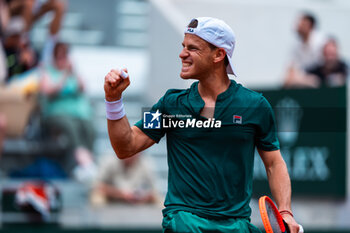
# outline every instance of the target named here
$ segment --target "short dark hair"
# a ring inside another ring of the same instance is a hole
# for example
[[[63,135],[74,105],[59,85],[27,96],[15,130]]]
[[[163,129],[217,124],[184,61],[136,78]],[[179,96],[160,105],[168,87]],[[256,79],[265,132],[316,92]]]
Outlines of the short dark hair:
[[[311,25],[312,28],[315,28],[317,25],[317,21],[315,17],[312,13],[306,12],[303,14],[303,18],[309,21]]]

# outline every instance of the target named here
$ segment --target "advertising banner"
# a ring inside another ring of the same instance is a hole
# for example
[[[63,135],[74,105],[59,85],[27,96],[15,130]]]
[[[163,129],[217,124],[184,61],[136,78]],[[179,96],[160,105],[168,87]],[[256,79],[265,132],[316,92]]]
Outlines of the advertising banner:
[[[262,91],[263,95],[267,98],[274,110],[278,131],[278,137],[280,142],[282,155],[286,162],[291,179],[293,196],[345,197],[346,183],[346,87],[338,88],[307,89],[289,90],[282,90]],[[255,157],[254,178],[254,195],[259,196],[270,193],[264,166],[256,151]]]

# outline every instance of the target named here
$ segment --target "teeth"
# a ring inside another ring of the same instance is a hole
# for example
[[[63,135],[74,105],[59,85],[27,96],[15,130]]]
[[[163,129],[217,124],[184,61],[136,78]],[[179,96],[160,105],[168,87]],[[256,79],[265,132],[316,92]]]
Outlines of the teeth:
[[[187,63],[183,63],[183,67],[188,67],[192,64]]]

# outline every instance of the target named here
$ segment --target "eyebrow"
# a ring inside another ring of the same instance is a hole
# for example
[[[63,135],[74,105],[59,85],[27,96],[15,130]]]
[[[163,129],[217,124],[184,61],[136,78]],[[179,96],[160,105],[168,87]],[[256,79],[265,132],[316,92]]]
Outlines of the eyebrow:
[[[192,44],[188,44],[186,47],[184,42],[182,42],[182,46],[184,47],[191,48],[195,48],[199,49],[200,47],[200,46]]]
[[[194,49],[199,49],[200,47],[196,45],[190,44],[187,46],[189,49],[196,48]]]

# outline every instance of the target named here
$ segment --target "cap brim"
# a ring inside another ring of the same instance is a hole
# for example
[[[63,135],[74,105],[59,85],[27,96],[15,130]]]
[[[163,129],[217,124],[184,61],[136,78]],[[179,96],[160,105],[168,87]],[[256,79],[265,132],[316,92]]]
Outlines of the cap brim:
[[[226,68],[227,73],[230,74],[234,74],[232,75],[237,76],[233,66],[232,58],[228,56],[226,56],[228,59],[229,63]]]

